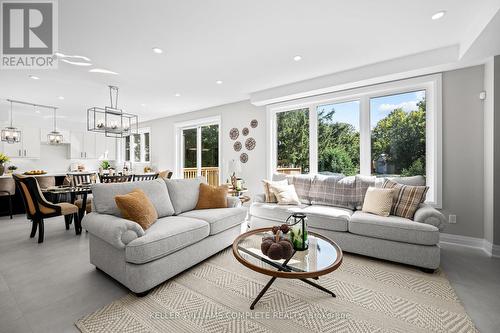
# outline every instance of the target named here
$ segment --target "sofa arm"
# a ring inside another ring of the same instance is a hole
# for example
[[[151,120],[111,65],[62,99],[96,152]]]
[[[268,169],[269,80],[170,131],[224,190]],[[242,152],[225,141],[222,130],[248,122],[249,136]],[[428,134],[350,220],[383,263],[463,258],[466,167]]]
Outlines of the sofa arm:
[[[230,208],[240,207],[241,206],[241,202],[239,198],[237,197],[232,196],[228,196],[227,199],[227,207]]]
[[[265,203],[266,202],[265,198],[265,194],[263,193],[259,194],[256,194],[253,199],[253,202]]]
[[[446,222],[446,219],[444,215],[436,209],[429,205],[423,204],[419,208],[415,213],[414,217],[414,221],[432,225],[436,227],[441,231],[443,229]]]
[[[82,221],[82,226],[93,235],[105,241],[116,248],[122,249],[133,240],[144,235],[144,231],[140,225],[132,221],[111,215],[95,213],[94,212],[86,215]]]

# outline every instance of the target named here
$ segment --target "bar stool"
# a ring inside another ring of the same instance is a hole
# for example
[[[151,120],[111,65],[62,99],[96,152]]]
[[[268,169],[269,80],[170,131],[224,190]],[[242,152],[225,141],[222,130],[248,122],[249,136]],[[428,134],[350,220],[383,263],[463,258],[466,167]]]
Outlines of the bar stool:
[[[0,178],[0,197],[8,197],[9,205],[9,209],[10,219],[12,219],[13,208],[12,207],[12,196],[14,196],[16,187],[15,186],[15,182],[13,178],[9,177],[7,178]]]

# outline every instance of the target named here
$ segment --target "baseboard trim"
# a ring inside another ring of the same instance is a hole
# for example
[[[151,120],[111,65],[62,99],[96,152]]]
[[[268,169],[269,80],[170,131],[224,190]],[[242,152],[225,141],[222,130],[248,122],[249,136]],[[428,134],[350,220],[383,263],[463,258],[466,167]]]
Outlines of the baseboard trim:
[[[440,235],[440,243],[457,245],[458,246],[473,248],[482,250],[484,252],[489,256],[494,257],[500,257],[500,246],[493,244],[485,239],[466,236],[452,234],[442,233]]]

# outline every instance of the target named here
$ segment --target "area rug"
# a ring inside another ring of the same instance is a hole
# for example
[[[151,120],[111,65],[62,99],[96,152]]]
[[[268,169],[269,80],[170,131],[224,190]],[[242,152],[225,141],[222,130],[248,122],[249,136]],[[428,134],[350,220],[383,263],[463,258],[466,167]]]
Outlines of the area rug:
[[[251,302],[268,281],[270,277],[254,272],[237,262],[229,250],[225,250],[152,290],[146,297],[140,298],[130,294],[77,321],[76,325],[83,333],[112,332],[283,332],[289,333],[301,332],[478,332],[473,324],[444,274],[440,270],[433,274],[427,274],[413,268],[359,256],[344,254],[344,261],[338,270],[320,278],[318,283],[337,293],[336,299],[298,280],[278,279],[259,302],[253,311],[249,309]]]

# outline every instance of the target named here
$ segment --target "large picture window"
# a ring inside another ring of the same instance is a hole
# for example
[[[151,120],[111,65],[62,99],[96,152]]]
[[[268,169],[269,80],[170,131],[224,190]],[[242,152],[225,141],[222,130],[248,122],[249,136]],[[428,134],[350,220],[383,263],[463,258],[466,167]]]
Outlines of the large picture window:
[[[426,107],[425,90],[372,98],[370,100],[371,146],[372,168],[372,174],[379,175],[404,176],[426,175],[425,169],[426,163]]]
[[[318,135],[318,172],[324,174],[335,174],[354,175],[360,172],[359,111],[359,101],[351,101],[346,102],[317,106]]]
[[[288,174],[299,173],[309,173],[309,109],[306,108],[278,113],[276,117],[277,127],[277,171]]]
[[[270,177],[273,172],[290,173],[311,173],[352,175],[359,174],[381,177],[400,176],[424,176],[430,189],[427,195],[427,202],[439,207],[441,200],[441,75],[432,75],[411,79],[398,81],[354,89],[275,104],[268,107],[268,119],[270,126],[269,138],[271,150],[269,156],[270,160],[268,172]]]

